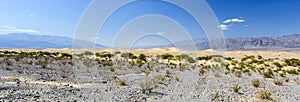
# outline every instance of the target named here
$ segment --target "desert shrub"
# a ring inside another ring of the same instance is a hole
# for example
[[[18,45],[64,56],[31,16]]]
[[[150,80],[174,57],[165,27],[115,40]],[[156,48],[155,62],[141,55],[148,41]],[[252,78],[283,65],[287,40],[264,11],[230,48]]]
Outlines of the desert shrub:
[[[170,60],[174,58],[174,56],[168,53],[164,54],[160,55],[160,56],[162,59],[166,59]]]
[[[97,56],[95,57],[106,58],[110,58],[114,55],[109,52],[100,52],[102,53],[98,53],[94,54]]]
[[[168,70],[167,70],[164,75],[166,77],[170,77],[171,76],[171,72]]]
[[[198,60],[210,60],[214,57],[210,56],[201,56],[196,58]]]
[[[153,84],[154,85],[152,81],[146,80],[146,81],[141,83],[140,85],[142,93],[150,93],[153,88]]]
[[[180,78],[179,77],[175,77],[176,82],[177,81],[180,81]]]
[[[178,60],[184,59],[188,62],[191,63],[195,63],[197,61],[195,59],[186,54],[180,54],[182,55],[178,55],[174,57]]]
[[[284,80],[285,82],[289,82],[291,80],[289,78],[285,78]]]
[[[275,85],[277,85],[282,86],[283,84],[283,80],[279,79],[274,79],[273,81]]]
[[[136,56],[132,53],[123,53],[122,52],[121,57],[125,58],[129,59],[127,58],[132,59],[136,59],[138,57]]]
[[[229,60],[230,61],[234,59],[233,57],[226,57],[223,59]]]
[[[202,78],[198,80],[197,83],[201,85],[203,84],[207,84],[206,79],[207,78]]]
[[[127,86],[126,82],[122,80],[120,80],[118,84],[120,86]]]
[[[114,54],[120,54],[122,52],[118,51],[115,51]]]
[[[241,71],[237,71],[233,74],[237,77],[242,77],[242,72]]]
[[[94,55],[94,53],[90,51],[86,51],[85,50],[84,55],[89,55],[87,56],[91,55]]]
[[[186,59],[188,60],[187,61],[190,63],[195,63],[196,61],[194,58],[190,57]]]
[[[264,90],[259,93],[259,98],[267,100],[273,100],[271,96],[272,95],[270,91],[271,90]]]
[[[258,60],[259,59],[260,59],[264,58],[260,55],[257,55]]]
[[[266,78],[273,78],[274,76],[274,74],[272,70],[268,70],[268,71],[263,73],[265,79]]]
[[[113,67],[111,67],[110,70],[111,72],[115,72],[116,69]]]
[[[144,81],[140,83],[141,92],[144,93],[151,93],[151,91],[156,87],[154,86],[163,82],[161,81],[165,78],[164,75],[159,75],[152,78],[153,79],[148,79],[148,78],[144,80]]]
[[[255,79],[251,81],[253,86],[256,87],[260,87],[261,81],[259,79]]]
[[[61,57],[64,58],[72,58],[72,55],[67,53],[61,53]]]
[[[242,61],[246,61],[248,59],[254,59],[255,57],[253,55],[249,56],[245,55],[241,60]]]
[[[287,73],[292,74],[299,75],[299,74],[298,70],[294,69],[290,69],[292,70],[287,70]]]
[[[285,59],[284,61],[287,65],[297,67],[295,66],[300,66],[300,60],[298,59],[293,58],[291,59]]]
[[[212,97],[212,101],[215,101],[219,99],[220,97],[220,91],[219,90],[215,92],[215,93],[211,95]]]
[[[279,68],[280,68],[284,67],[278,62],[273,62],[273,64]]]
[[[240,86],[236,84],[235,86],[234,84],[233,90],[236,94],[241,88]]]
[[[215,77],[220,77],[220,72],[219,71],[215,71],[214,74]]]
[[[147,61],[147,57],[143,54],[140,54],[138,57],[139,60],[146,62]]]
[[[58,87],[57,85],[51,85],[50,88],[51,90],[55,90],[59,88]]]
[[[205,72],[204,68],[201,68],[199,71],[199,75],[204,75],[206,71]]]

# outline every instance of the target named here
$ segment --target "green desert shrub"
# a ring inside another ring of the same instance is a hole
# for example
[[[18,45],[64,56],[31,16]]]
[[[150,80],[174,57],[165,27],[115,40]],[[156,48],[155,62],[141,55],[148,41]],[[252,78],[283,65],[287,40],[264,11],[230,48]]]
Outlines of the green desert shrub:
[[[122,52],[118,51],[115,51],[114,54],[120,54]]]
[[[166,77],[171,77],[171,72],[168,70],[167,70],[164,75]]]
[[[199,71],[199,75],[204,75],[206,71],[205,72],[204,68],[201,68]]]
[[[273,64],[279,68],[280,68],[284,67],[278,62],[273,62]]]
[[[287,73],[296,75],[300,75],[299,74],[298,70],[294,69],[290,69],[292,70],[287,70]]]
[[[233,73],[235,74],[234,75],[237,77],[242,77],[242,72],[241,71],[237,71]]]
[[[120,80],[118,84],[120,86],[128,86],[125,81],[121,80]]]
[[[175,77],[176,82],[177,81],[180,81],[180,78],[179,77]]]
[[[258,60],[259,59],[260,59],[264,58],[260,55],[257,55]]]
[[[267,100],[273,100],[271,96],[272,95],[270,91],[271,90],[264,90],[259,93],[259,98]]]
[[[122,58],[131,59],[136,59],[138,57],[136,56],[132,53],[128,52],[130,53],[122,53],[121,56]]]
[[[213,94],[211,94],[212,100],[213,101],[215,101],[219,99],[220,97],[220,91],[219,90],[217,91]]]
[[[140,84],[142,94],[143,93],[150,93],[152,90],[154,86],[153,82],[151,81],[147,81],[143,82]]]
[[[196,60],[210,60],[214,57],[210,56],[206,55],[208,56],[201,56],[196,58]]]
[[[283,84],[283,80],[279,79],[274,79],[273,81],[275,85],[277,85],[282,86]]]
[[[235,86],[234,84],[233,91],[233,92],[237,93],[241,88],[240,86],[236,84]]]
[[[253,86],[256,87],[260,87],[261,83],[262,82],[258,79],[255,79],[251,81]]]
[[[160,55],[161,58],[164,59],[172,60],[174,57],[174,56],[168,53]]]
[[[141,53],[138,57],[139,60],[146,62],[147,60],[147,59],[146,55],[142,54]]]
[[[264,78],[273,78],[274,76],[274,74],[272,70],[268,70],[268,71],[263,73]]]
[[[233,57],[225,57],[225,59],[230,61],[234,59]]]
[[[72,58],[72,55],[67,53],[61,53],[61,57],[64,58]]]
[[[300,60],[298,59],[293,58],[291,59],[285,59],[284,61],[287,65],[297,67],[295,66],[300,66]]]
[[[91,55],[94,55],[94,53],[90,51],[86,51],[85,50],[84,55],[89,55],[87,56]]]

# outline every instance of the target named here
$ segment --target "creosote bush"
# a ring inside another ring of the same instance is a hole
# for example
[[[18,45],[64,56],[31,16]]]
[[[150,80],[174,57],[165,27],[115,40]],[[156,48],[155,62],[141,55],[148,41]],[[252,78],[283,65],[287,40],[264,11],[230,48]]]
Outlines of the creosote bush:
[[[145,80],[144,82],[140,83],[141,91],[143,93],[151,93],[151,92],[154,87],[154,82],[151,80]]]
[[[255,87],[260,87],[261,81],[259,79],[255,79],[253,80],[252,81],[252,85]]]
[[[282,86],[283,84],[283,80],[279,79],[274,79],[273,81],[275,85],[277,85]]]
[[[273,100],[271,96],[272,95],[270,91],[271,90],[264,90],[259,93],[259,98],[267,100],[271,100],[272,101]]]
[[[179,77],[175,77],[176,82],[177,81],[180,81],[180,78]]]
[[[122,80],[120,80],[118,84],[120,86],[127,86],[126,82]]]
[[[237,93],[241,88],[240,86],[236,84],[235,86],[234,84],[233,91],[233,92]]]
[[[211,95],[212,97],[212,101],[215,101],[219,99],[220,97],[220,91],[219,90],[215,92],[215,93]]]

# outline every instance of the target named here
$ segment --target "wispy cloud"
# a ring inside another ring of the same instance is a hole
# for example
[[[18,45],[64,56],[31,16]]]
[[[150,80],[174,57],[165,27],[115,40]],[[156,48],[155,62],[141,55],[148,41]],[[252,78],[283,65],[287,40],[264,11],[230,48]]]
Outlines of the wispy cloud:
[[[0,26],[0,30],[8,33],[40,33],[40,31],[32,29],[23,29],[11,26],[3,25],[5,26]]]
[[[222,30],[228,30],[229,29],[229,25],[231,27],[230,25],[233,25],[233,23],[242,23],[246,21],[241,17],[238,18],[232,18],[224,20],[221,25],[217,26]]]
[[[245,22],[245,20],[240,18],[233,18],[231,19],[227,19],[223,21],[223,24],[232,23],[241,23]]]
[[[222,24],[218,26],[221,30],[228,30],[228,26],[224,24]]]

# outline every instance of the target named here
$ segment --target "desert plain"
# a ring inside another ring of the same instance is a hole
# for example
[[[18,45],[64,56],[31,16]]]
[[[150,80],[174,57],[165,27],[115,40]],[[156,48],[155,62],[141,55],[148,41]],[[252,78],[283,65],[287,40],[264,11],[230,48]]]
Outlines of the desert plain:
[[[0,101],[40,101],[44,102],[53,101],[67,101],[71,102],[84,101],[89,101],[101,102],[105,101],[138,102],[155,101],[172,102],[208,102],[212,101],[235,102],[263,102],[267,101],[274,102],[300,102],[300,51],[226,51],[218,52],[213,50],[191,51],[181,51],[175,48],[154,48],[152,49],[123,50],[121,49],[99,49],[95,50],[87,49],[74,50],[70,49],[0,49]]]

